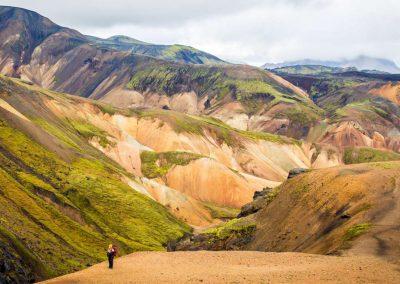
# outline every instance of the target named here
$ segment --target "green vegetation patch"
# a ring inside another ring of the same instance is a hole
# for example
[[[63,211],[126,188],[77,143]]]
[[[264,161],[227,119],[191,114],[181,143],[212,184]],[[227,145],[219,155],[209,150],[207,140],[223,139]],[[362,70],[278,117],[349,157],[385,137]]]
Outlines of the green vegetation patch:
[[[214,228],[209,229],[201,233],[203,234],[212,235],[219,239],[225,239],[227,238],[232,234],[238,233],[246,235],[252,232],[256,229],[256,224],[252,216],[247,216],[247,217],[235,219],[229,221],[218,226]]]
[[[113,143],[109,141],[107,137],[107,133],[104,131],[91,124],[84,121],[71,120],[67,120],[72,126],[80,135],[89,140],[95,137],[98,139],[100,145],[104,148],[105,148],[109,145],[113,145]]]
[[[345,164],[350,164],[367,163],[371,162],[390,161],[400,160],[400,154],[394,152],[375,149],[373,148],[362,147],[360,148],[351,147],[345,149],[343,156],[343,160]]]
[[[79,147],[77,143],[71,137],[67,131],[67,130],[63,129],[59,126],[56,126],[52,124],[41,118],[38,118],[34,120],[35,123],[42,127],[45,131],[59,139],[61,141],[68,146],[73,147],[71,148],[79,149]]]
[[[293,66],[288,66],[274,69],[274,72],[277,72],[287,74],[294,74],[311,75],[315,75],[328,73],[335,73],[344,71],[345,69],[338,67],[331,67],[320,65],[297,65]]]
[[[117,109],[114,107],[110,105],[102,103],[98,103],[96,104],[99,109],[104,113],[106,113],[112,116],[113,115],[117,113]]]
[[[294,144],[301,145],[300,141],[290,138],[265,132],[243,131],[230,126],[218,119],[207,116],[202,116],[188,115],[172,111],[156,110],[131,110],[131,114],[135,115],[140,118],[153,119],[157,118],[168,123],[175,131],[179,133],[183,132],[198,135],[205,136],[207,131],[217,139],[221,144],[224,143],[230,146],[237,146],[241,147],[244,140],[246,139],[255,141],[260,140],[268,141],[281,144]]]
[[[204,206],[208,209],[213,219],[232,219],[236,217],[240,212],[240,209],[236,208],[225,207],[221,207],[214,204],[207,202],[203,202]]]
[[[380,162],[372,163],[369,165],[375,167],[373,168],[386,169],[400,169],[400,162],[397,162],[394,161],[390,162]]]
[[[286,115],[292,123],[294,123],[305,126],[315,124],[319,118],[319,117],[316,113],[306,109],[304,108],[296,107],[294,108],[289,108],[285,113]]]
[[[144,176],[148,178],[154,178],[161,177],[165,176],[168,172],[173,166],[178,165],[184,166],[189,164],[191,161],[204,157],[198,154],[186,152],[182,152],[176,151],[157,153],[152,151],[144,151],[140,153],[141,161],[141,169]]]
[[[343,238],[344,241],[349,241],[353,240],[363,234],[367,231],[372,227],[372,224],[368,223],[362,223],[353,226],[348,229]]]

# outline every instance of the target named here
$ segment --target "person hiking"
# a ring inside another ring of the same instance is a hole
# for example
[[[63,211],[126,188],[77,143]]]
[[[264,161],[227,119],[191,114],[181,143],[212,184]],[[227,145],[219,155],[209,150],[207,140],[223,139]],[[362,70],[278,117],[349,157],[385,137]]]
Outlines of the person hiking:
[[[116,254],[116,251],[113,245],[111,243],[108,247],[107,254],[107,256],[109,264],[109,269],[113,269],[113,264],[114,258]]]

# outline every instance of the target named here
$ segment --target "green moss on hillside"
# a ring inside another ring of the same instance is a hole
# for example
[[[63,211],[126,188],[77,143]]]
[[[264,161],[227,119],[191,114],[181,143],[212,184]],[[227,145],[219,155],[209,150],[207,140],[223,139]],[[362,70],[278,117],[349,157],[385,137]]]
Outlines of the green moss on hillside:
[[[161,177],[165,176],[172,167],[176,165],[188,165],[191,161],[204,157],[200,155],[194,153],[171,151],[173,152],[168,152],[158,153],[150,151],[144,151],[140,153],[141,161],[141,169],[144,176],[148,178],[152,178]]]
[[[238,233],[246,235],[250,233],[255,230],[256,226],[255,222],[251,216],[250,216],[242,218],[236,219],[234,219],[229,221],[218,226],[217,227],[205,230],[202,234],[212,235],[219,239],[225,239],[231,235],[235,233]]]
[[[223,207],[217,206],[214,204],[206,202],[203,202],[204,206],[209,210],[211,215],[213,219],[232,219],[234,218],[240,213],[240,209],[235,208]]]
[[[228,95],[234,100],[240,101],[245,108],[247,113],[253,114],[270,103],[273,105],[280,102],[291,103],[300,103],[312,108],[308,101],[302,96],[298,95],[291,90],[281,85],[270,77],[265,71],[253,69],[251,70],[242,70],[238,67],[234,67],[186,65],[172,64],[167,66],[155,64],[141,65],[133,75],[126,87],[142,92],[149,91],[170,96],[177,93],[193,91],[200,96],[207,95],[210,97],[216,97],[219,101],[224,99]]]
[[[358,237],[363,234],[367,231],[372,227],[372,224],[368,223],[360,223],[362,224],[358,224],[351,227],[347,230],[343,238],[344,241],[350,241]]]
[[[252,141],[263,140],[283,144],[301,144],[297,140],[274,134],[263,132],[244,131],[236,129],[213,117],[189,115],[171,111],[155,110],[131,110],[131,114],[140,117],[138,118],[154,119],[156,118],[168,123],[174,130],[179,133],[183,132],[198,135],[206,135],[206,132],[214,136],[220,143],[224,143],[230,146],[236,146],[241,147],[245,140],[254,140]]]
[[[299,107],[293,107],[295,108],[290,108],[284,112],[285,116],[289,119],[291,123],[296,124],[303,126],[311,125],[315,124],[318,120],[319,118],[318,114],[307,109]]]
[[[400,160],[400,154],[393,152],[375,149],[373,148],[357,148],[351,147],[345,149],[343,156],[343,160],[345,164],[349,164],[366,163],[372,162],[389,161]]]
[[[67,130],[56,126],[41,118],[36,118],[38,119],[34,119],[34,122],[43,128],[45,131],[54,136],[63,142],[67,145],[76,149],[80,148],[79,147],[75,140],[70,136],[72,135],[68,135]]]
[[[84,121],[71,120],[67,120],[77,132],[83,137],[89,140],[95,137],[98,139],[100,145],[104,148],[111,144],[113,144],[108,140],[107,135],[106,131],[101,130],[95,126]]]
[[[113,115],[117,113],[117,112],[116,108],[110,105],[102,103],[98,103],[96,104],[99,109],[104,113],[106,113],[110,115]]]
[[[105,259],[105,250],[109,242],[117,243],[122,254],[138,250],[163,250],[163,247],[169,240],[179,238],[190,228],[176,219],[162,206],[145,196],[137,192],[121,180],[122,169],[116,169],[116,165],[107,163],[107,159],[100,159],[89,155],[81,156],[77,154],[69,164],[18,130],[10,127],[4,120],[0,120],[0,225],[18,241],[20,255],[27,265],[36,259],[48,270],[42,271],[39,266],[32,266],[39,279],[71,272]],[[81,123],[74,124],[82,135],[90,135],[94,132],[98,135],[97,130]],[[31,257],[26,257],[23,247],[29,252]]]

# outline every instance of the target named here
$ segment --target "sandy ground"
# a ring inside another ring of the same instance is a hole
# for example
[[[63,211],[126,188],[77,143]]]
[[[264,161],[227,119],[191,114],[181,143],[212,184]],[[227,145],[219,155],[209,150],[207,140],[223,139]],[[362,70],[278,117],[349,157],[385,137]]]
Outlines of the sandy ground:
[[[46,283],[201,283],[314,283],[318,282],[341,283],[400,283],[400,267],[372,257],[345,257],[327,256],[297,253],[274,253],[242,251],[224,251],[220,252],[201,251],[197,252],[139,252],[115,259],[115,266],[113,270],[108,269],[105,262],[93,266],[84,270],[47,281]]]

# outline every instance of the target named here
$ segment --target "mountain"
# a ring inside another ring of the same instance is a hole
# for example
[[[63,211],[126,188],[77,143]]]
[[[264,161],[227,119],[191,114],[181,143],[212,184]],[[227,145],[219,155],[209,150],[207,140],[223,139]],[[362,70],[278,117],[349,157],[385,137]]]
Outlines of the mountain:
[[[163,250],[169,242],[181,237],[190,231],[189,224],[197,228],[219,223],[237,215],[240,207],[251,201],[254,193],[266,187],[275,187],[284,181],[292,168],[322,167],[342,163],[339,150],[318,144],[313,145],[282,136],[236,129],[212,117],[186,114],[163,109],[132,109],[116,108],[100,102],[43,89],[20,79],[0,77],[0,160],[0,185],[2,206],[0,224],[1,254],[8,254],[7,274],[10,279],[42,279],[70,272],[104,259],[103,250],[110,241],[118,244],[121,254],[139,250]],[[364,152],[353,152],[346,161],[353,162],[364,158]]]
[[[140,54],[171,61],[195,64],[224,64],[225,62],[215,56],[188,46],[174,44],[176,45],[157,45],[144,42],[122,35],[118,35],[105,39],[103,39],[90,36],[86,36],[87,39],[102,48],[109,48],[121,51],[129,51],[136,54]]]
[[[396,198],[398,163],[400,148],[400,128],[399,75],[370,73],[331,67],[307,67],[294,72],[279,70],[269,71],[245,65],[223,64],[204,64],[208,55],[186,47],[158,46],[123,36],[98,39],[58,25],[37,13],[18,8],[0,7],[0,73],[0,121],[0,269],[0,282],[26,282],[45,279],[80,269],[105,259],[104,250],[110,242],[117,244],[121,254],[144,250],[164,250],[197,242],[209,249],[310,250],[317,247],[313,252],[326,253],[339,251],[343,234],[372,229],[373,221],[379,224],[384,211],[389,211],[389,223],[396,215],[385,199]],[[287,181],[287,177],[299,172],[304,174]],[[353,178],[360,182],[361,188],[351,185]],[[301,236],[291,233],[296,224]],[[356,211],[363,204],[372,204],[368,208]],[[395,246],[385,241],[395,253]],[[268,235],[264,228],[275,232]]]
[[[0,72],[7,75],[21,78],[43,87],[57,91],[104,101],[119,107],[160,107],[189,113],[212,115],[241,130],[264,130],[298,138],[303,137],[313,122],[319,119],[320,111],[308,97],[306,93],[276,75],[258,68],[242,65],[222,64],[218,65],[192,64],[170,61],[132,52],[133,45],[153,49],[154,46],[124,37],[117,37],[106,40],[94,39],[71,29],[61,27],[34,12],[17,8],[3,7],[1,11],[0,37],[3,41],[0,47]],[[310,118],[299,120],[300,113],[307,114]],[[164,50],[177,50],[172,46]],[[178,51],[176,59],[180,56]]]
[[[334,61],[326,61],[322,60],[306,59],[286,62],[274,64],[272,63],[266,63],[261,68],[270,70],[278,68],[294,66],[299,65],[316,65],[329,67],[350,68],[356,68],[359,70],[373,70],[396,74],[400,73],[400,68],[396,64],[396,63],[390,60],[381,58],[377,58],[360,55],[360,56],[350,59],[345,59]]]
[[[100,50],[105,48],[110,50],[123,51],[138,54],[143,54],[157,58],[174,61],[197,64],[220,64],[224,62],[217,57],[190,47],[181,45],[158,45],[146,43],[124,36],[116,36],[106,39],[102,39],[90,36],[85,36],[74,30],[59,26],[48,19],[35,12],[20,8],[0,6],[0,20],[2,24],[0,32],[2,56],[0,66],[3,73],[19,75],[18,68],[30,62],[34,51],[38,52],[42,46],[46,47],[46,51],[51,53],[45,56],[53,56],[56,60],[62,54],[71,51],[76,47],[84,45],[95,46]]]
[[[321,148],[335,146],[328,152],[339,151],[337,161],[331,160],[331,154],[317,162],[337,164],[341,162],[344,147],[378,147],[399,152],[399,126],[398,117],[399,105],[395,104],[397,83],[396,78],[383,74],[341,72],[331,77],[306,76],[301,82],[279,71],[274,73],[250,66],[229,64],[221,65],[193,64],[164,60],[111,47],[106,47],[104,42],[113,42],[117,45],[149,45],[127,37],[119,36],[99,42],[76,31],[58,26],[36,13],[21,9],[7,7],[2,9],[0,36],[4,39],[0,54],[1,72],[49,89],[98,100],[120,108],[156,108],[176,111],[193,115],[207,115],[218,119],[232,127],[245,131],[260,131],[302,139],[313,146],[315,153],[319,153]],[[346,135],[352,133],[351,139]]]
[[[388,74],[374,74],[352,71],[340,73],[304,74],[293,74],[277,73],[293,84],[305,90],[316,105],[325,111],[326,120],[316,124],[309,133],[308,141],[318,141],[323,144],[335,145],[340,148],[353,147],[367,147],[384,148],[399,152],[400,126],[399,93],[400,87],[399,82],[400,76]]]
[[[339,67],[332,67],[321,65],[295,65],[291,66],[288,66],[273,68],[273,72],[277,73],[286,74],[310,75],[314,75],[330,73],[340,73],[352,71],[356,71],[358,70],[354,67],[345,68]]]

